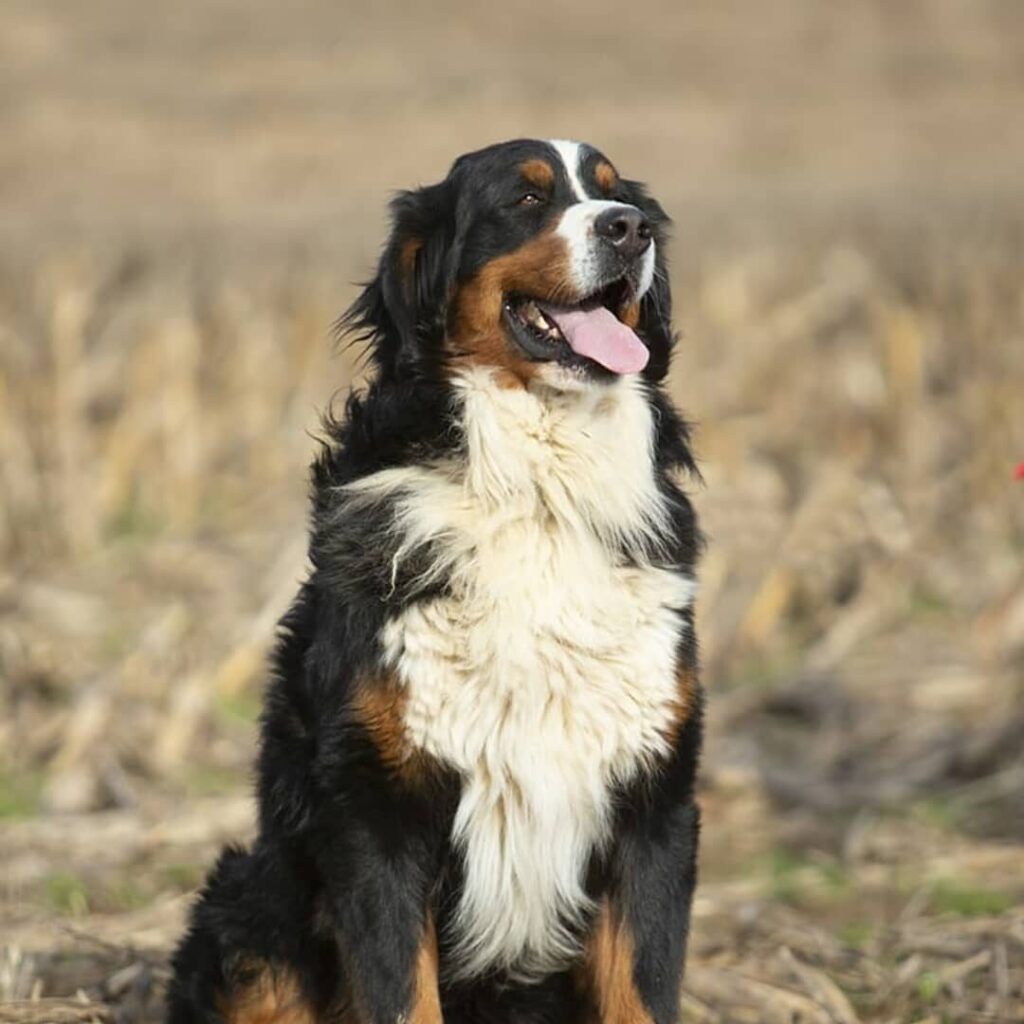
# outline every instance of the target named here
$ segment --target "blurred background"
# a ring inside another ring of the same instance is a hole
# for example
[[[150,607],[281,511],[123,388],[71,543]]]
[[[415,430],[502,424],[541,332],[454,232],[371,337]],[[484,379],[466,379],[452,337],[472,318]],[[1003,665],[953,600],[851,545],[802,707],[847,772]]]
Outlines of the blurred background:
[[[0,1020],[29,1020],[35,1009],[62,1021],[157,1019],[166,956],[205,868],[222,842],[252,834],[250,778],[266,646],[304,570],[306,471],[322,411],[359,376],[358,351],[333,354],[328,330],[375,262],[391,190],[440,179],[456,154],[509,136],[574,137],[599,145],[628,176],[646,179],[676,221],[672,253],[679,345],[670,387],[694,422],[705,482],[690,484],[708,536],[699,613],[710,705],[704,777],[705,842],[683,1019],[710,1022],[1024,1021],[1024,488],[1011,477],[1024,452],[1024,8],[1013,0],[868,0],[855,4],[705,0],[467,3],[192,0],[156,6],[118,1],[3,0],[0,12],[0,994]]]

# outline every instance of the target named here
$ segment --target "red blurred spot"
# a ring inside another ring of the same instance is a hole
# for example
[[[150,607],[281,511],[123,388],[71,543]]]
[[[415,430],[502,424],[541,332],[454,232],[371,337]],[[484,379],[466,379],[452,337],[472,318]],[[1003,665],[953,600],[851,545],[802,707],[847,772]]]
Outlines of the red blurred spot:
[[[1017,466],[1015,473],[1014,478],[1019,481],[1024,481],[1024,461]]]

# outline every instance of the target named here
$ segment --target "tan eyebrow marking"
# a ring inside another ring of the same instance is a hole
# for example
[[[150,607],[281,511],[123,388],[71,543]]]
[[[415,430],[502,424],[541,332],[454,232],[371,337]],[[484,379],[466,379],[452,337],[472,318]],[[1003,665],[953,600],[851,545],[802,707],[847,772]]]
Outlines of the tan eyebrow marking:
[[[603,159],[596,166],[594,172],[595,181],[600,189],[605,193],[609,193],[614,189],[618,182],[618,174],[612,165]]]
[[[549,163],[539,158],[535,158],[524,162],[519,169],[524,178],[531,184],[542,189],[550,189],[554,183],[554,172]]]

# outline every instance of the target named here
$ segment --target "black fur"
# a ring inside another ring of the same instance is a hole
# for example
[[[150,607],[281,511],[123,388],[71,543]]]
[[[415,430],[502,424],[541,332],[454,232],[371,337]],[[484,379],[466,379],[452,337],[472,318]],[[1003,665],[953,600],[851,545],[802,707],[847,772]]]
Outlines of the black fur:
[[[544,143],[520,140],[461,157],[441,184],[399,195],[392,203],[393,232],[373,279],[340,324],[368,341],[374,378],[363,394],[350,396],[343,417],[325,422],[326,439],[312,472],[311,574],[281,624],[263,712],[258,770],[259,835],[251,851],[227,849],[211,873],[174,960],[168,1013],[171,1024],[223,1020],[223,1008],[261,962],[295,979],[315,1019],[395,1024],[409,1009],[420,936],[429,911],[441,935],[460,883],[460,868],[449,841],[460,780],[442,765],[433,765],[412,784],[394,779],[353,708],[354,685],[379,662],[382,624],[404,607],[444,590],[444,579],[422,579],[429,552],[404,558],[398,578],[392,575],[393,509],[379,501],[341,511],[339,487],[382,469],[458,456],[462,445],[457,407],[446,377],[446,341],[452,296],[484,263],[525,243],[552,213],[517,207],[516,165],[530,157],[554,155]],[[588,884],[595,898],[611,896],[628,925],[636,945],[635,985],[653,1022],[675,1022],[696,867],[698,820],[693,788],[702,725],[699,705],[684,722],[668,761],[616,795],[614,842],[591,866]],[[685,424],[660,390],[672,349],[671,300],[663,254],[667,217],[636,182],[622,181],[613,197],[640,207],[649,216],[659,247],[656,280],[641,304],[638,332],[652,352],[645,374],[657,423],[656,472],[673,517],[671,538],[644,558],[690,572],[697,557],[699,540],[691,506],[672,478],[679,471],[695,471]],[[441,988],[446,1022],[536,1024],[597,1019],[595,1006],[567,970],[530,986],[495,975]],[[697,653],[691,630],[679,648],[680,665],[695,670]],[[569,204],[568,182],[560,176],[550,199],[555,206]],[[582,174],[600,158],[588,149]]]

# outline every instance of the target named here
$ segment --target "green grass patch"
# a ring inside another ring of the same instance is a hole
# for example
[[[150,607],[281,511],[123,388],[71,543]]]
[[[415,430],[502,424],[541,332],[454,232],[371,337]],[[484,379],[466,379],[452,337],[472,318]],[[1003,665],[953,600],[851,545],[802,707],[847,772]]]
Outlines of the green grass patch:
[[[934,912],[964,917],[977,917],[992,916],[1004,913],[1013,907],[1015,901],[1011,895],[1007,893],[950,879],[941,879],[933,888],[928,902]]]
[[[941,988],[941,983],[937,975],[931,971],[926,971],[920,975],[916,982],[917,995],[921,1001],[927,1004],[933,1003],[939,995]]]
[[[122,912],[137,909],[146,905],[151,899],[150,894],[135,882],[129,879],[122,879],[115,884],[105,889],[102,895],[102,910],[106,912]]]
[[[806,856],[782,848],[772,851],[767,860],[766,869],[771,899],[794,906],[834,901],[843,897],[848,893],[850,885],[849,877],[843,865],[834,859],[821,856]]]
[[[784,645],[781,649],[765,652],[752,652],[740,656],[729,672],[724,684],[730,688],[758,688],[767,689],[778,684],[782,680],[791,678],[799,665],[800,653],[797,645]]]
[[[189,796],[224,796],[243,790],[248,786],[249,781],[247,772],[238,770],[207,765],[195,765],[188,773],[184,783]]]
[[[0,770],[0,819],[15,819],[32,817],[39,813],[43,782],[43,776],[37,772],[17,772]]]
[[[199,887],[203,880],[205,870],[203,865],[198,863],[179,863],[167,865],[162,869],[161,874],[163,883],[179,891],[190,891]]]
[[[261,710],[262,703],[260,695],[246,690],[230,696],[220,696],[216,702],[216,708],[221,717],[231,723],[250,725],[257,721]]]
[[[161,519],[154,510],[147,506],[140,492],[138,485],[132,487],[122,503],[113,513],[107,522],[105,531],[107,539],[113,541],[142,541],[151,539],[160,535],[162,528]]]
[[[919,582],[912,587],[909,599],[910,611],[913,616],[924,618],[947,614],[951,609],[949,602],[945,597],[926,585]]]
[[[60,914],[73,917],[83,917],[89,912],[90,904],[88,889],[84,881],[79,877],[67,872],[57,872],[50,875],[45,881],[45,901],[48,907]]]
[[[958,830],[962,825],[964,820],[965,812],[962,802],[948,797],[935,796],[915,801],[910,809],[912,817],[923,824],[944,830]]]
[[[851,921],[844,924],[838,929],[837,934],[841,942],[847,947],[860,951],[865,950],[871,942],[875,935],[875,926],[865,921]]]
[[[114,622],[102,638],[102,645],[101,649],[104,657],[114,660],[120,660],[128,656],[138,643],[139,639],[138,632],[122,622]]]

